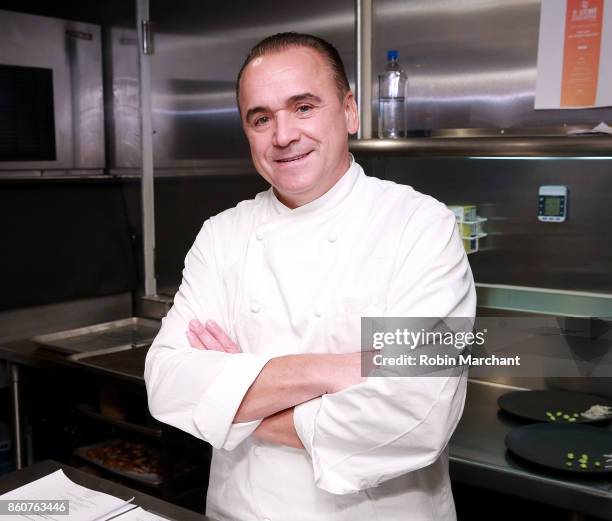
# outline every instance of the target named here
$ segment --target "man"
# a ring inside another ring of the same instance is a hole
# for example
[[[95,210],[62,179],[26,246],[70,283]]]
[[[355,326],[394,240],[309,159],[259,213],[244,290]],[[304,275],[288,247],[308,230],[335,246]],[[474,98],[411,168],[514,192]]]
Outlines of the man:
[[[287,33],[268,38],[253,48],[237,78],[237,100],[256,169],[271,185],[271,189],[206,221],[184,263],[183,282],[147,358],[145,375],[152,415],[211,443],[214,447],[206,514],[217,520],[398,520],[443,520],[456,518],[448,474],[447,442],[460,417],[464,403],[466,377],[397,378],[362,378],[360,372],[360,316],[472,317],[476,308],[473,281],[452,213],[440,203],[407,187],[365,176],[348,152],[348,136],[358,129],[357,107],[337,51],[328,43],[312,36]]]

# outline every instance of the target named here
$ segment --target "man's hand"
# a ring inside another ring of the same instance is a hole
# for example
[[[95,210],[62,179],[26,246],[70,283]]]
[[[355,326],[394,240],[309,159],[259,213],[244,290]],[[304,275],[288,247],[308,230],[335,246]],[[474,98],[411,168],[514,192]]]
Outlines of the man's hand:
[[[256,438],[269,443],[288,446],[295,448],[303,449],[304,447],[296,431],[293,418],[294,414],[294,407],[284,410],[265,418],[253,433]]]
[[[225,332],[216,322],[209,320],[203,325],[199,320],[196,319],[189,322],[189,328],[186,334],[192,348],[211,350],[232,353],[240,353],[241,351],[239,347]]]

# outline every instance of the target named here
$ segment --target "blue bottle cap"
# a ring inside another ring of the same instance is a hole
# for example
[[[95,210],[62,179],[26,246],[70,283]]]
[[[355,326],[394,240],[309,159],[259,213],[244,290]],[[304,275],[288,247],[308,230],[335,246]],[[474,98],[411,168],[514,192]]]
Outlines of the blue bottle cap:
[[[397,60],[399,55],[399,52],[396,50],[389,50],[387,54],[387,59],[390,60]]]

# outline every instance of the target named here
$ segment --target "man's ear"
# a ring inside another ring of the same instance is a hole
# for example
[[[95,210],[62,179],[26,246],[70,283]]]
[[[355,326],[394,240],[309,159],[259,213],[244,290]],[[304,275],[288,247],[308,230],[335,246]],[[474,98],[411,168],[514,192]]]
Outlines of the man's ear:
[[[358,132],[359,126],[359,116],[356,101],[352,91],[349,90],[345,96],[344,101],[344,109],[348,133],[352,135]]]

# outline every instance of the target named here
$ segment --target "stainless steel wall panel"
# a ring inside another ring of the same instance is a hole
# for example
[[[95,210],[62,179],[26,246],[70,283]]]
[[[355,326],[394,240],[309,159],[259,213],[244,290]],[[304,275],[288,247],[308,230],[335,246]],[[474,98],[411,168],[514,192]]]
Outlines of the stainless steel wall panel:
[[[338,0],[331,4],[322,0],[315,0],[306,4],[267,0],[255,4],[243,0],[215,7],[193,0],[181,4],[181,8],[160,0],[151,0],[151,17],[155,27],[155,53],[153,57],[153,114],[155,161],[155,167],[197,166],[199,160],[249,158],[248,143],[243,134],[235,102],[235,79],[248,51],[258,41],[276,32],[291,31],[313,33],[329,40],[337,47],[344,61],[351,82],[355,82],[354,2],[350,0]]]
[[[105,168],[101,36],[100,27],[96,25],[0,10],[0,64],[38,67],[53,69],[53,82],[55,113],[55,131],[57,154],[55,161],[8,161],[0,163],[0,169],[14,170],[23,169],[70,169]]]
[[[612,214],[609,210],[609,195],[612,191],[612,159],[582,159],[556,158],[534,159],[406,158],[370,158],[357,156],[363,163],[370,174],[413,186],[416,190],[432,195],[446,204],[477,204],[479,215],[488,218],[484,230],[490,235],[481,241],[481,250],[469,256],[476,282],[607,293],[612,293],[612,243],[609,239],[612,226]],[[546,184],[568,185],[569,191],[568,220],[564,223],[544,223],[537,220],[538,186]]]
[[[533,110],[535,88],[540,9],[541,0],[395,0],[378,0],[375,4],[373,65],[374,73],[384,70],[387,49],[397,49],[400,53],[400,61],[408,75],[407,100],[408,128],[413,131],[446,128],[499,128],[545,126],[560,126],[567,124],[596,123],[612,119],[612,108],[537,111]],[[373,78],[374,98],[377,99],[377,79]],[[377,117],[377,104],[373,102],[373,109]]]
[[[136,30],[117,27],[110,27],[105,29],[105,58],[107,66],[105,72],[105,82],[108,104],[106,112],[107,122],[108,164],[109,168],[139,168],[141,164],[140,139],[140,105],[138,59],[138,42]]]

